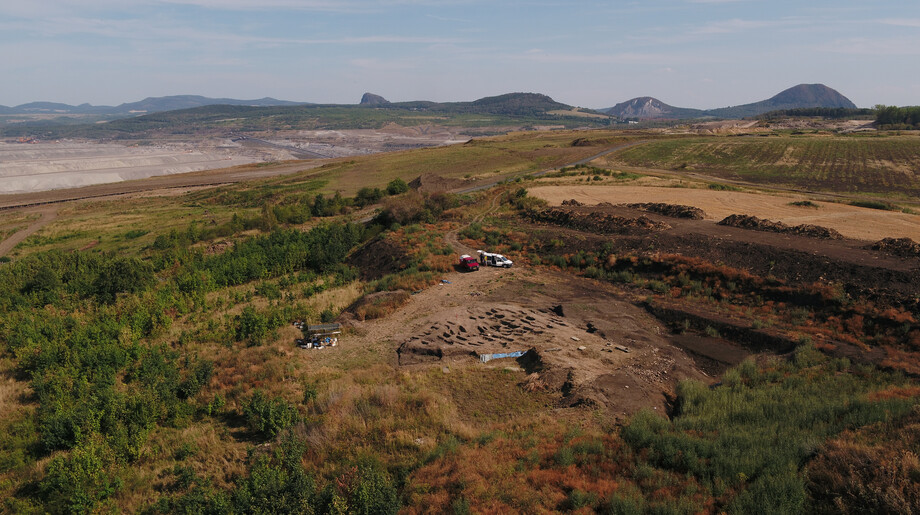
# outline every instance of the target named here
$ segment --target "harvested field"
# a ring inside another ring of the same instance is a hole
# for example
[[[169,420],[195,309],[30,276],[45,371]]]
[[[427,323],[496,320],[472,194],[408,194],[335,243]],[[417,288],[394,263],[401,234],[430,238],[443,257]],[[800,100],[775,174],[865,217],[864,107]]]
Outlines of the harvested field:
[[[733,180],[740,180],[761,184],[788,185],[803,189],[841,192],[916,195],[920,190],[920,179],[916,172],[920,163],[920,139],[911,135],[872,138],[858,137],[830,137],[826,136],[804,137],[737,138],[715,137],[660,140],[624,151],[608,158],[609,163],[658,169],[691,171]]]
[[[562,201],[572,199],[590,205],[606,202],[614,204],[624,204],[639,201],[689,205],[704,210],[707,220],[719,221],[732,214],[744,214],[782,222],[789,225],[811,224],[836,230],[844,237],[874,242],[883,237],[907,237],[920,241],[920,216],[891,211],[883,211],[832,203],[821,203],[818,209],[793,206],[788,203],[805,198],[731,191],[719,191],[703,189],[629,186],[573,186],[534,186],[528,189],[529,195],[545,199],[552,205],[561,205]]]

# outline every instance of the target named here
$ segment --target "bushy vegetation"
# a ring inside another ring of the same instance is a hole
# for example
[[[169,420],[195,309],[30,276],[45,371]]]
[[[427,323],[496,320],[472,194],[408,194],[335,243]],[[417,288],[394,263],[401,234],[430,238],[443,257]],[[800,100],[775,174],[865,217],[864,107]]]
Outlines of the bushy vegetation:
[[[206,479],[198,476],[194,471],[178,466],[173,471],[172,494],[162,497],[151,510],[157,513],[319,513],[394,514],[398,511],[400,504],[391,478],[374,461],[363,461],[345,468],[345,472],[319,490],[312,474],[306,470],[301,461],[308,447],[291,433],[286,433],[271,452],[255,452],[250,459],[248,475],[238,479],[234,488],[229,491],[217,489]]]
[[[563,167],[556,172],[552,172],[546,175],[546,177],[562,177],[581,176],[604,177],[622,181],[634,180],[642,177],[642,175],[630,172],[616,171],[585,164],[574,165],[576,166]]]
[[[899,419],[910,412],[914,399],[870,399],[868,393],[905,380],[865,370],[851,375],[849,362],[827,360],[812,347],[800,347],[792,360],[770,364],[762,369],[750,361],[726,374],[722,386],[712,389],[698,383],[682,383],[678,391],[676,416],[671,423],[657,414],[645,412],[638,415],[623,431],[623,439],[638,451],[644,451],[649,464],[679,473],[691,475],[712,491],[714,497],[721,497],[727,492],[738,493],[728,504],[729,512],[746,513],[762,510],[769,512],[802,512],[806,502],[806,483],[801,465],[816,453],[822,442],[846,429]]]
[[[808,117],[830,119],[871,119],[876,113],[874,109],[860,108],[847,108],[814,107],[810,108],[801,108],[777,110],[768,112],[757,116],[754,118],[765,120],[774,120],[792,117]]]
[[[437,221],[445,211],[459,207],[470,203],[470,199],[453,194],[443,193],[424,195],[415,191],[411,191],[397,198],[389,198],[384,201],[381,211],[371,223],[384,227],[389,227],[394,224],[405,225],[418,222],[433,223]]]
[[[890,129],[915,129],[920,128],[920,106],[900,107],[893,106],[877,105],[875,108],[877,125],[881,128]]]
[[[0,338],[4,343],[3,354],[15,359],[17,372],[28,379],[38,407],[29,417],[38,436],[34,446],[7,465],[20,468],[57,450],[66,452],[55,457],[35,495],[53,511],[95,512],[110,503],[122,483],[118,470],[146,457],[148,437],[159,427],[180,427],[190,422],[201,405],[196,395],[208,386],[215,370],[212,362],[183,354],[160,342],[178,315],[204,309],[207,293],[213,289],[307,271],[347,276],[352,274],[340,261],[362,239],[363,229],[357,225],[325,224],[306,232],[283,229],[242,240],[229,251],[209,256],[179,246],[185,239],[176,233],[151,248],[158,272],[147,260],[110,254],[46,252],[18,260],[0,268],[3,296],[0,302]],[[269,438],[298,421],[297,410],[281,401],[255,393],[243,411],[254,430]],[[291,320],[290,308],[257,310],[249,306],[235,319],[233,328],[236,338],[258,346],[271,330]]]
[[[651,410],[638,413],[615,436],[583,429],[552,427],[555,422],[543,421],[541,427],[518,427],[463,447],[418,470],[409,486],[415,508],[447,510],[459,498],[474,511],[488,507],[501,511],[528,511],[549,505],[561,510],[589,509],[606,513],[799,513],[809,511],[832,512],[841,508],[831,496],[811,497],[809,493],[826,485],[808,480],[817,471],[809,464],[821,453],[827,440],[857,427],[903,427],[919,403],[914,395],[886,395],[909,383],[906,378],[850,364],[847,360],[827,358],[811,346],[803,346],[787,359],[774,359],[760,365],[750,360],[726,373],[723,383],[712,387],[696,382],[681,383],[674,401],[676,407],[670,419]],[[422,485],[453,485],[451,497],[427,494]],[[915,490],[902,481],[903,496],[891,499],[910,500]],[[497,463],[513,463],[514,467],[499,467]],[[881,506],[871,499],[864,506]]]
[[[244,415],[251,430],[266,438],[275,437],[283,431],[297,423],[300,417],[296,407],[281,398],[268,398],[262,390],[256,390],[244,408]]]
[[[857,207],[870,208],[868,209],[886,210],[890,211],[892,210],[896,210],[896,207],[889,203],[880,201],[870,200],[857,200],[850,203],[850,204]]]

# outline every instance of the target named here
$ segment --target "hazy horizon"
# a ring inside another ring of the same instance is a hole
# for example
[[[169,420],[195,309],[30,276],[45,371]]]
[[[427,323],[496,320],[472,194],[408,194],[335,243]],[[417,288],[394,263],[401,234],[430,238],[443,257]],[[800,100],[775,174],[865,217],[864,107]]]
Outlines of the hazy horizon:
[[[366,91],[393,100],[467,101],[512,92],[540,92],[566,104],[594,108],[607,107],[638,96],[652,96],[673,106],[709,109],[756,102],[800,83],[822,83],[840,92],[862,108],[877,104],[916,105],[920,82],[920,69],[906,65],[920,56],[920,6],[889,0],[874,3],[818,1],[804,6],[792,1],[724,0],[667,0],[650,5],[640,2],[544,2],[461,0],[270,0],[254,5],[238,0],[83,0],[40,0],[0,6],[0,71],[10,80],[0,92],[0,105],[14,106],[36,101],[113,106],[150,97],[198,95],[214,98],[255,99],[266,97],[298,102],[355,104]]]

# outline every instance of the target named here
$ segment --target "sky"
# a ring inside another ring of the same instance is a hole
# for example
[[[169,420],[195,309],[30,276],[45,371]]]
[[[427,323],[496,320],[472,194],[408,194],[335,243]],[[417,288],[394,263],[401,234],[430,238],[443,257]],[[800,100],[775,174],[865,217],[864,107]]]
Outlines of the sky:
[[[920,104],[920,2],[913,0],[653,0],[638,1],[484,0],[8,0],[0,3],[0,105],[13,106],[38,100],[73,104],[116,105],[149,97],[186,94],[243,99],[270,98],[317,103],[357,103],[365,91],[393,100],[467,101],[510,92],[542,92],[565,104],[594,108],[608,107],[637,96],[653,96],[676,107],[715,108],[760,101],[799,83],[822,83],[841,92],[859,106]]]

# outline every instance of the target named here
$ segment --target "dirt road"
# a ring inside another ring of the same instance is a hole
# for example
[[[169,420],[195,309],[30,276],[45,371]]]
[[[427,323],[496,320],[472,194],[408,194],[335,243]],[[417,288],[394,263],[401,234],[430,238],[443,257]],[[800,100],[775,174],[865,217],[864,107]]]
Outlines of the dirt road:
[[[38,208],[30,212],[36,212],[41,214],[40,218],[29,225],[25,228],[11,235],[0,243],[0,257],[5,255],[21,242],[55,219],[57,218],[59,206],[54,205],[46,205]]]

